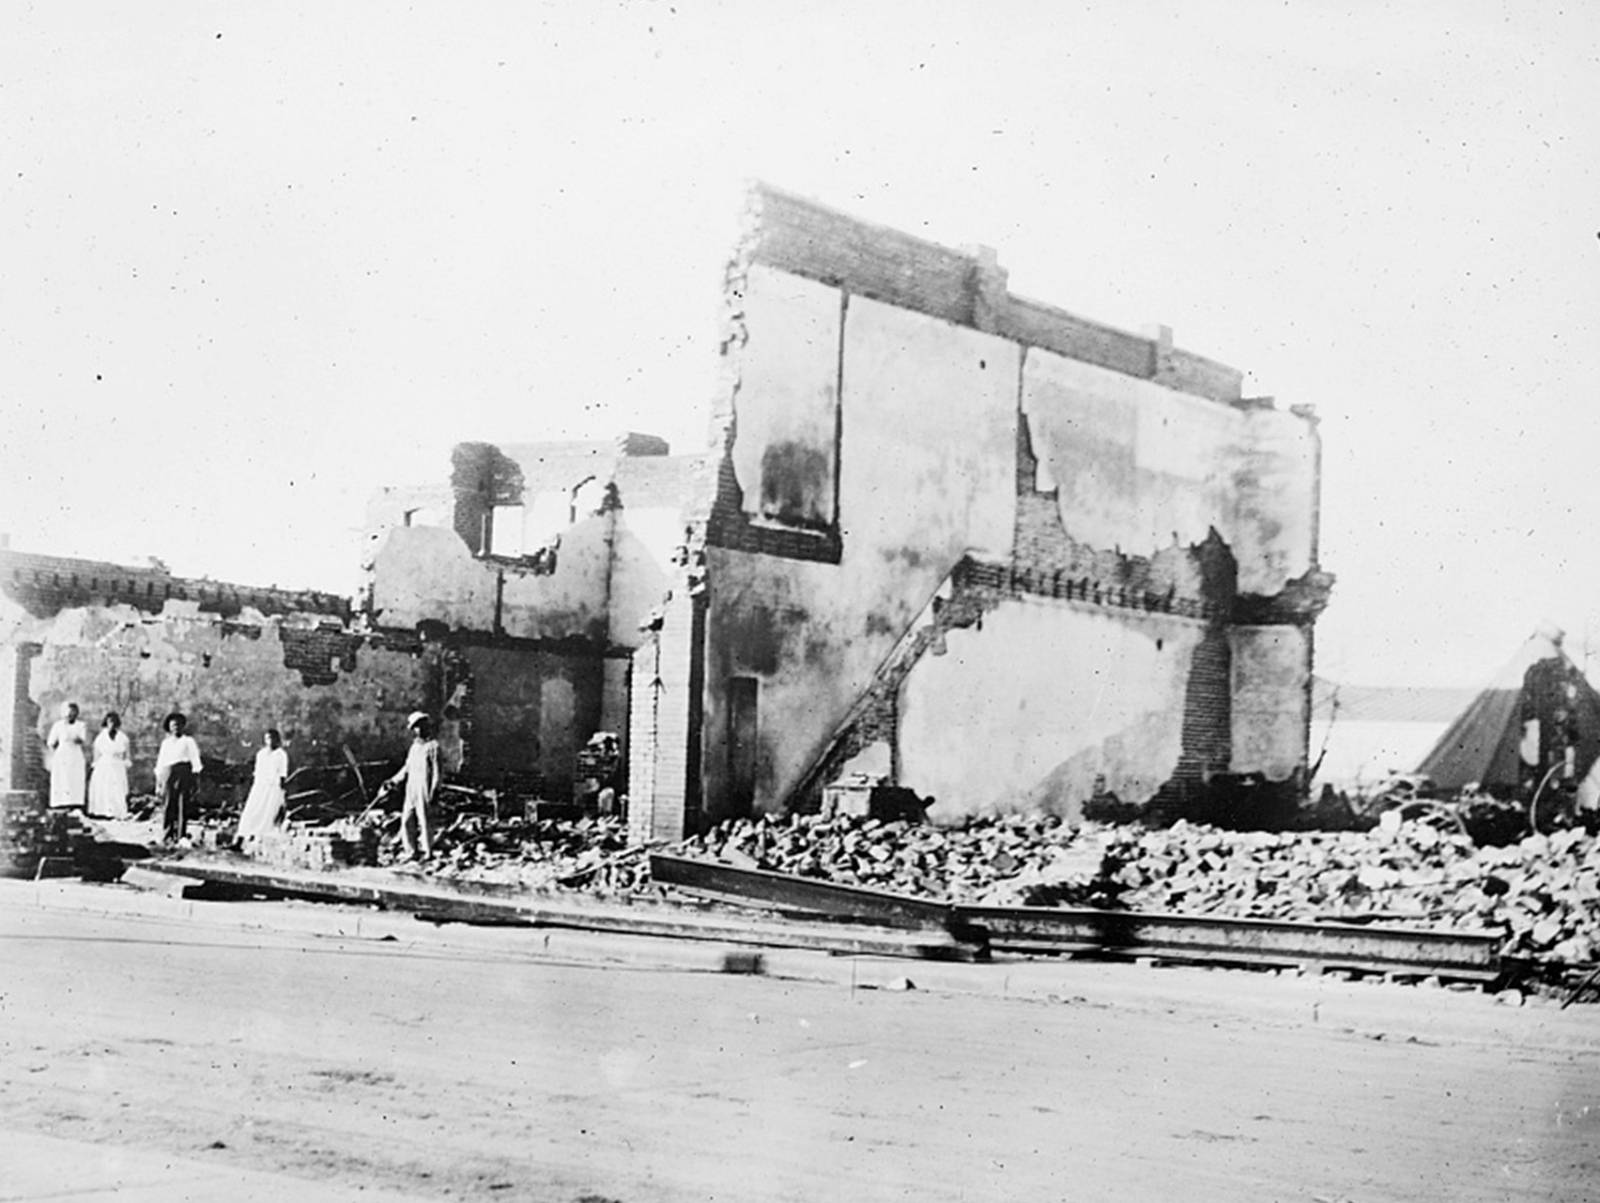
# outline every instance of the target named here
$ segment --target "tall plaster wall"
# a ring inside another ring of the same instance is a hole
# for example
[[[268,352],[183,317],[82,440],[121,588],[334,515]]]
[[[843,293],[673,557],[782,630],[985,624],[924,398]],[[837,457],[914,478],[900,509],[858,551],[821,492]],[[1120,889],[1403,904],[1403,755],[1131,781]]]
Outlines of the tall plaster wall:
[[[1310,625],[1331,582],[1316,567],[1317,437],[1313,420],[1239,397],[1237,374],[1159,342],[1147,343],[1008,295],[994,266],[832,217],[850,253],[811,232],[814,210],[762,233],[756,257],[731,274],[725,465],[705,558],[709,595],[704,776],[708,819],[730,809],[728,682],[747,676],[757,680],[759,743],[754,809],[772,810],[841,746],[852,764],[884,761],[881,730],[892,734],[899,780],[961,811],[1019,804],[1069,808],[1089,795],[1097,780],[1133,801],[1229,769],[1283,778],[1305,762],[1304,728],[1294,737],[1295,692],[1310,662],[1306,632],[1233,638],[1226,634],[1236,599],[1250,599],[1252,619]],[[970,650],[951,667],[915,664],[897,695],[904,714],[861,718],[860,703],[913,619],[963,556],[1031,579],[1019,590],[1081,599],[1069,615],[1014,598],[996,619],[950,637]],[[1059,729],[1036,730],[1032,707],[1080,709],[1087,696],[1096,703]],[[991,697],[1006,722],[978,718],[950,698]],[[1269,719],[1270,732],[1247,730],[1257,716]],[[838,421],[828,446],[830,401]],[[1065,681],[1035,668],[1054,663]],[[855,279],[885,299],[862,296]],[[857,735],[838,743],[845,722]]]
[[[1176,775],[1183,748],[1183,730],[1192,659],[1205,634],[1201,623],[1156,615],[1127,616],[1035,599],[1000,602],[974,626],[945,632],[942,645],[918,660],[901,687],[898,723],[901,779],[921,794],[935,796],[930,818],[949,821],[965,814],[1037,809],[1073,818],[1099,785],[1129,799],[1146,799]]]
[[[772,421],[745,423],[743,415],[785,405],[801,381],[814,396],[835,388],[838,396],[837,469],[839,561],[836,565],[708,546],[709,611],[704,776],[708,819],[716,819],[726,791],[726,679],[746,675],[759,681],[756,811],[775,810],[821,749],[909,624],[963,555],[972,550],[1004,555],[1010,547],[1014,508],[1017,345],[908,310],[853,296],[845,306],[840,290],[757,266],[751,267],[742,297],[749,338],[741,350],[732,458],[736,474],[775,467],[759,438],[794,438],[795,430]],[[741,492],[783,495],[784,487],[739,476]]]

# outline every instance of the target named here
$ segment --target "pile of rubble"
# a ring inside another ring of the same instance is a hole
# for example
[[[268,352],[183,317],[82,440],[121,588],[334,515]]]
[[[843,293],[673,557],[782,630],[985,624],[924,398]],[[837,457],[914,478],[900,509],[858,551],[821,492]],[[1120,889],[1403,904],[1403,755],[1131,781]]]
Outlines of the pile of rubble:
[[[1578,829],[1534,836],[1500,847],[1479,847],[1463,831],[1416,820],[1360,832],[1236,832],[1180,822],[1167,829],[1091,824],[1074,827],[1050,816],[1001,816],[947,828],[848,816],[729,821],[664,851],[843,884],[855,884],[933,900],[987,905],[1082,906],[1318,922],[1354,922],[1501,933],[1506,953],[1577,965],[1600,959],[1600,840]],[[435,854],[413,870],[443,880],[535,890],[576,889],[611,896],[660,892],[649,876],[648,848],[629,845],[624,821],[613,817],[562,820],[461,814],[436,839]],[[402,860],[397,816],[387,816],[377,860],[388,865]]]
[[[647,850],[628,846],[625,821],[605,816],[572,820],[534,819],[519,816],[497,820],[487,815],[461,814],[434,840],[434,854],[418,867],[429,876],[449,881],[533,889],[580,887],[610,894],[631,893],[644,889],[648,881]],[[379,864],[393,864],[405,860],[397,816],[388,816],[378,854]]]
[[[1128,826],[1067,827],[1051,817],[1000,818],[944,829],[862,819],[798,817],[725,824],[683,845],[682,851],[788,873],[880,888],[941,900],[997,905],[1072,905],[1322,922],[1362,922],[1500,932],[1508,938],[1503,951],[1575,964],[1594,961],[1600,949],[1600,840],[1579,830],[1532,836],[1504,847],[1477,847],[1467,835],[1418,821],[1364,832],[1234,832],[1183,823],[1157,830]]]
[[[839,883],[861,885],[942,901],[1011,905],[1032,904],[1115,905],[1123,887],[1103,871],[1104,849],[1088,832],[1117,829],[1070,828],[1053,816],[1012,816],[976,821],[950,828],[849,816],[801,816],[784,819],[742,820],[718,825],[703,836],[691,837],[672,851]]]
[[[46,858],[71,859],[80,837],[69,813],[48,811],[42,799],[30,792],[12,791],[0,794],[0,876],[35,876],[41,861]]]

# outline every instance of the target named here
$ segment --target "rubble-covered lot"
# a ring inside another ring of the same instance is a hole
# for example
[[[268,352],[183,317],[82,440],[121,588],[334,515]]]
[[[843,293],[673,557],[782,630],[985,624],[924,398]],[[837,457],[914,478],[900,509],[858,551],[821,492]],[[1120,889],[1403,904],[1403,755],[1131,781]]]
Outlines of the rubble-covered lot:
[[[1600,945],[1600,840],[1576,828],[1497,847],[1478,847],[1467,835],[1418,821],[1364,832],[1236,832],[1182,823],[1163,829],[1100,825],[1068,826],[1051,817],[1002,817],[951,828],[852,817],[799,817],[728,822],[668,850],[845,884],[857,884],[943,901],[1006,905],[1069,905],[1307,921],[1369,922],[1503,934],[1505,953],[1577,965],[1593,961]],[[565,823],[466,817],[448,829],[434,858],[417,868],[432,877],[540,888],[578,888],[614,895],[654,891],[644,849],[628,847],[621,821],[596,819]]]

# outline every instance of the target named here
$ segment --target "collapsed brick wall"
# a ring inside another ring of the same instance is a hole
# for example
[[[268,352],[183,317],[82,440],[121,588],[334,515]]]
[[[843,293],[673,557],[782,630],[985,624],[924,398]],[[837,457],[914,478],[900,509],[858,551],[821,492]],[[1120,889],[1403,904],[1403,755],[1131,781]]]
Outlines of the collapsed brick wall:
[[[150,789],[163,718],[174,709],[185,713],[206,757],[246,775],[267,726],[280,729],[294,765],[340,763],[346,749],[363,761],[400,757],[407,743],[405,716],[413,709],[435,710],[438,700],[438,655],[415,636],[352,633],[325,626],[294,628],[272,619],[261,625],[231,622],[193,612],[148,619],[122,607],[67,611],[35,630],[37,651],[26,672],[16,670],[13,685],[34,716],[20,743],[28,750],[22,786],[38,789],[46,783],[42,741],[62,702],[77,701],[92,729],[108,710],[117,710],[134,746],[133,785],[136,792]]]

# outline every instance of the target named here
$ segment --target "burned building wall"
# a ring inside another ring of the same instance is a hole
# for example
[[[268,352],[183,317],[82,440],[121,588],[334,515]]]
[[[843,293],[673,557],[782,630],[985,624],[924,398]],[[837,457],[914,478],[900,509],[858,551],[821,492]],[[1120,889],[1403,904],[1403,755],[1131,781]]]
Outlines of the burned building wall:
[[[811,281],[789,277],[756,263],[740,285],[747,336],[737,356],[739,378],[729,430],[728,466],[711,524],[706,570],[710,598],[706,634],[705,792],[708,820],[745,807],[763,811],[779,808],[908,625],[961,558],[972,548],[1004,554],[1011,536],[1018,349],[1003,340]],[[815,510],[789,516],[760,498],[814,495],[811,459],[788,450],[770,456],[770,438],[791,447],[801,437],[835,453],[837,501],[832,523],[817,525]],[[765,412],[789,405],[797,394],[806,398],[805,426],[787,426]],[[771,480],[791,463],[804,469],[794,487]],[[832,402],[831,431],[817,417],[823,397]],[[748,790],[735,777],[752,774]]]
[[[1103,789],[1131,799],[1148,798],[1177,773],[1183,752],[1184,705],[1196,651],[1204,641],[1204,625],[1191,620],[1143,613],[1128,614],[1020,597],[999,603],[976,627],[948,631],[939,649],[921,658],[901,687],[898,716],[899,774],[936,800],[929,817],[943,819],[1014,809],[1041,810],[1076,819],[1082,802]]]
[[[1193,788],[1230,769],[1281,778],[1305,762],[1305,737],[1289,730],[1309,668],[1310,628],[1332,581],[1316,564],[1317,440],[1314,420],[1241,397],[1241,373],[1172,347],[1169,334],[1132,336],[1011,295],[990,254],[952,252],[764,188],[728,281],[727,390],[718,420],[726,447],[707,535],[706,816],[809,804],[823,775],[850,764],[888,765],[903,785],[938,796],[941,815],[1042,804],[1065,813],[1097,786],[1140,800]],[[926,645],[907,641],[916,618],[967,564],[997,577],[980,619]],[[1274,633],[1232,636],[1234,622]],[[826,508],[827,469],[832,468],[836,505]],[[794,482],[771,481],[794,464]]]
[[[185,713],[206,757],[248,766],[268,726],[282,730],[293,764],[340,762],[346,746],[361,760],[403,756],[407,740],[405,717],[410,710],[438,706],[438,663],[419,641],[351,634],[337,621],[283,619],[229,620],[174,602],[160,615],[142,614],[126,606],[70,608],[13,632],[13,642],[38,647],[30,661],[24,689],[34,717],[21,737],[39,747],[62,702],[77,701],[92,728],[108,710],[118,710],[134,749],[133,788],[149,791],[164,716],[174,709]],[[25,786],[42,786],[42,758]]]

